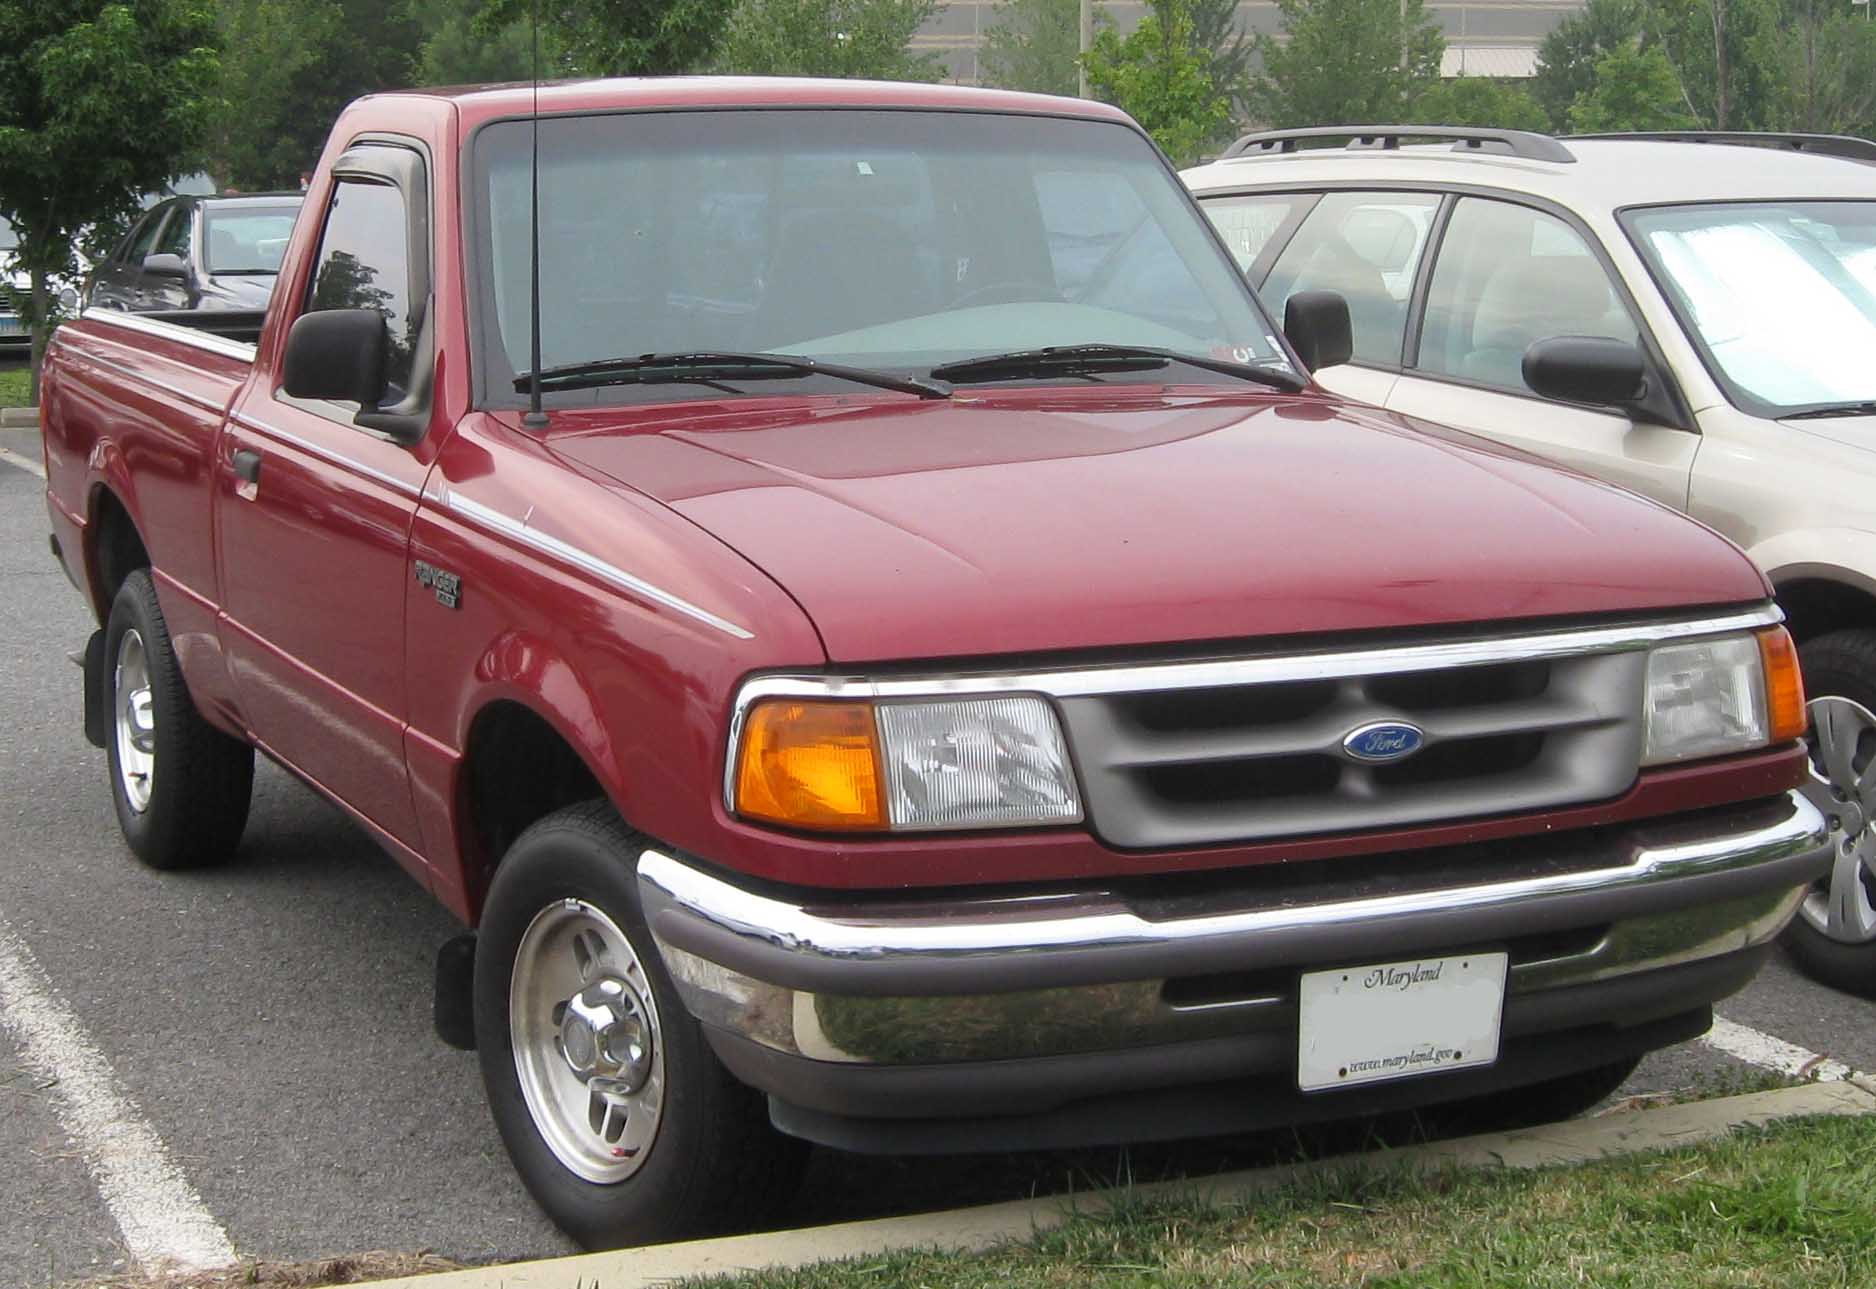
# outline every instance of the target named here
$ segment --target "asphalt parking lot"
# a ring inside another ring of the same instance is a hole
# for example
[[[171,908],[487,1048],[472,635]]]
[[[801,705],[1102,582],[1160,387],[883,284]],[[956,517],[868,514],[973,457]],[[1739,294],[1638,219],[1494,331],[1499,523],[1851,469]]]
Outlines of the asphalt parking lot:
[[[136,866],[120,843],[106,789],[103,757],[80,733],[78,671],[65,659],[91,629],[87,611],[48,555],[40,479],[0,456],[0,944],[0,1006],[58,1008],[84,1040],[71,1051],[85,1067],[84,1089],[48,1087],[21,1050],[21,1015],[0,1015],[0,1284],[43,1285],[126,1269],[137,1241],[123,1230],[124,1197],[71,1109],[102,1087],[91,1108],[123,1130],[106,1149],[163,1151],[182,1189],[240,1256],[296,1258],[371,1248],[425,1249],[464,1260],[515,1259],[571,1250],[515,1182],[484,1107],[473,1056],[443,1048],[430,1031],[431,968],[436,947],[457,931],[450,918],[336,811],[275,768],[263,766],[240,861],[218,871],[163,876]],[[1232,1166],[1281,1148],[1267,1141],[1146,1150],[911,1162],[816,1154],[791,1225],[936,1207],[1136,1175]],[[1809,984],[1781,959],[1723,1009],[1726,1043],[1750,1061],[1698,1042],[1651,1057],[1622,1095],[1723,1091],[1761,1082],[1817,1053],[1859,1070],[1876,1070],[1876,1005]],[[29,453],[31,440],[13,432],[0,445]]]

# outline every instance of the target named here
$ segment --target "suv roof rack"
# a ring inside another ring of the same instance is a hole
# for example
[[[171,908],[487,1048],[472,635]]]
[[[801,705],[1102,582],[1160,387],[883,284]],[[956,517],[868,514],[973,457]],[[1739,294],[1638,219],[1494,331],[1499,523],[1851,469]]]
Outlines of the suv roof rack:
[[[1635,140],[1733,144],[1766,146],[1857,161],[1876,162],[1876,142],[1850,136],[1824,134],[1696,130],[1677,131],[1596,133],[1567,136],[1575,139],[1598,140]]]
[[[1406,125],[1398,126],[1326,126],[1253,132],[1238,139],[1223,153],[1224,158],[1296,152],[1300,144],[1347,138],[1346,150],[1398,150],[1404,140],[1437,142],[1454,141],[1454,151],[1505,154],[1532,160],[1567,163],[1575,162],[1575,156],[1552,136],[1517,130],[1429,125]]]

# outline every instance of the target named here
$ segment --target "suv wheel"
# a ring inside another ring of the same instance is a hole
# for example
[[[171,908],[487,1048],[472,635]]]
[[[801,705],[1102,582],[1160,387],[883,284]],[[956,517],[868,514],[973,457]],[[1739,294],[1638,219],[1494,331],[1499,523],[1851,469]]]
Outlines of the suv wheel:
[[[1844,630],[1809,641],[1800,649],[1805,681],[1810,694],[1812,773],[1806,793],[1832,823],[1833,863],[1830,873],[1806,896],[1786,938],[1788,949],[1808,974],[1839,989],[1876,996],[1876,713],[1876,631]]]

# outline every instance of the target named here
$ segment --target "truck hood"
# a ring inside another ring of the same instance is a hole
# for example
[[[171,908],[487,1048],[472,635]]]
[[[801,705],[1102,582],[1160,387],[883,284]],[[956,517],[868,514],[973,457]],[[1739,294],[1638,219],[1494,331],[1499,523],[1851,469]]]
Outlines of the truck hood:
[[[1661,610],[1755,600],[1768,594],[1762,577],[1735,547],[1663,506],[1462,434],[1322,397],[1052,389],[928,402],[830,399],[583,410],[559,415],[552,447],[566,458],[660,499],[764,569],[805,608],[835,663],[932,659]]]

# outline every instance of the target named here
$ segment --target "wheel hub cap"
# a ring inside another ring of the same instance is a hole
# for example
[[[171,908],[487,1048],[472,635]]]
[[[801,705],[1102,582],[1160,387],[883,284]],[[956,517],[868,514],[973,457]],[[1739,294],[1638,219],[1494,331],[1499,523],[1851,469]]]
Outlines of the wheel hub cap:
[[[611,1091],[628,1096],[643,1087],[652,1070],[651,1031],[646,1021],[642,1002],[627,982],[610,976],[601,978],[567,1001],[560,1031],[562,1054],[573,1073],[582,1080],[607,1079]]]
[[[150,806],[155,757],[156,721],[145,646],[137,629],[126,630],[119,640],[113,678],[115,751],[119,790],[125,803],[134,813],[141,814]]]
[[[618,924],[601,908],[584,900],[564,899],[545,907],[526,928],[516,949],[509,999],[509,1018],[516,1070],[524,1100],[540,1137],[563,1165],[586,1181],[604,1184],[623,1182],[641,1167],[663,1117],[664,1062],[657,1005],[644,966]]]
[[[1802,903],[1799,914],[1816,930],[1839,943],[1860,944],[1876,941],[1876,715],[1850,699],[1832,696],[1812,701],[1811,778],[1805,793],[1830,823],[1834,848],[1833,871]]]

